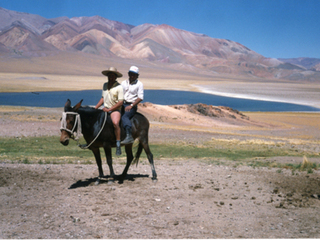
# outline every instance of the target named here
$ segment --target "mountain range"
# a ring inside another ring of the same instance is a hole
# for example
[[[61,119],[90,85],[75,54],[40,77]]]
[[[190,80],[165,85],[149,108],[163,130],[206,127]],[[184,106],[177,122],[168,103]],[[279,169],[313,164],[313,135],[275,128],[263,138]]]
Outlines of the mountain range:
[[[97,55],[102,57],[137,60],[157,64],[165,64],[168,68],[186,71],[202,71],[209,74],[226,74],[242,76],[295,80],[303,80],[316,81],[320,80],[320,59],[313,58],[281,59],[267,58],[241,44],[231,40],[214,38],[201,34],[194,33],[172,27],[168,25],[162,25],[144,24],[136,26],[106,19],[100,16],[84,17],[62,17],[51,19],[47,19],[38,15],[18,12],[0,8],[0,56],[8,56],[16,58],[28,58],[48,56],[63,53],[75,53],[79,52],[90,55]]]

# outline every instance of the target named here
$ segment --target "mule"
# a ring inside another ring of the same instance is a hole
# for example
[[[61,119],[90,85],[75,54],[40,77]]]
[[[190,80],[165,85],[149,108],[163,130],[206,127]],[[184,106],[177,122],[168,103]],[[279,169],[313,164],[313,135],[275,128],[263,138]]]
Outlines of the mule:
[[[127,175],[128,170],[132,162],[138,164],[139,158],[143,148],[151,165],[152,177],[153,182],[157,181],[157,176],[154,165],[153,156],[150,150],[148,142],[149,122],[147,118],[141,114],[137,112],[132,119],[132,137],[139,140],[139,145],[135,157],[133,157],[132,148],[133,144],[129,144],[125,145],[125,150],[127,157],[126,165],[121,175],[115,175],[112,164],[112,153],[111,148],[116,147],[116,138],[114,132],[114,128],[110,116],[102,110],[89,107],[81,106],[82,100],[72,108],[70,99],[68,99],[64,107],[64,111],[61,126],[61,132],[60,141],[62,145],[68,146],[70,138],[75,140],[75,135],[79,138],[79,133],[82,133],[84,138],[87,143],[86,147],[92,151],[98,167],[99,175],[96,185],[100,182],[100,179],[105,177],[103,171],[100,150],[101,146],[103,148],[106,156],[106,160],[109,167],[110,177],[115,180],[123,181]],[[123,128],[121,130],[121,140],[125,139],[125,132]]]

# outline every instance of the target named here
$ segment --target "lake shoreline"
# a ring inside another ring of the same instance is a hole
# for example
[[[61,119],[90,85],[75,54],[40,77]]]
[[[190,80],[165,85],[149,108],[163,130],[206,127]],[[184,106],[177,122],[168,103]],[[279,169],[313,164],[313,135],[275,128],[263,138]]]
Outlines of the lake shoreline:
[[[284,99],[280,97],[275,96],[271,96],[267,94],[264,95],[266,96],[259,96],[256,94],[247,94],[239,92],[231,91],[221,91],[214,89],[210,88],[206,88],[202,86],[196,85],[194,85],[198,90],[200,92],[219,96],[235,98],[252,100],[259,101],[275,102],[292,104],[303,105],[318,108],[320,108],[320,103],[315,103],[311,101],[301,101],[294,99],[288,98]]]
[[[202,92],[192,91],[164,90],[155,90],[145,89],[145,98],[144,102],[148,102],[160,105],[180,105],[201,103],[214,106],[224,106],[244,112],[315,112],[319,112],[320,109],[313,106],[293,103],[285,101],[277,101],[263,100],[246,95],[245,98],[240,98],[239,95],[231,97],[227,94],[219,93],[215,95],[207,89],[202,89]],[[68,98],[75,104],[83,98],[83,105],[95,105],[98,100],[102,90],[82,90],[80,91],[62,91],[40,92],[22,92],[0,93],[0,105],[22,106],[37,107],[49,107],[53,108],[63,106]]]

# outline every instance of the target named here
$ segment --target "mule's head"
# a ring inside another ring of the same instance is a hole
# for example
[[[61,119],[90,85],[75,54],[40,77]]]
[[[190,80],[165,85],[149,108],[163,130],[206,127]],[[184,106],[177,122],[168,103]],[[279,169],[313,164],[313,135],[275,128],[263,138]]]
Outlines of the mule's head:
[[[66,146],[69,144],[69,141],[71,137],[73,140],[73,135],[76,127],[77,121],[76,121],[78,109],[79,109],[83,100],[81,100],[78,104],[73,107],[71,107],[71,101],[68,99],[65,105],[64,110],[63,116],[61,119],[61,126],[60,131],[61,129],[60,143]]]

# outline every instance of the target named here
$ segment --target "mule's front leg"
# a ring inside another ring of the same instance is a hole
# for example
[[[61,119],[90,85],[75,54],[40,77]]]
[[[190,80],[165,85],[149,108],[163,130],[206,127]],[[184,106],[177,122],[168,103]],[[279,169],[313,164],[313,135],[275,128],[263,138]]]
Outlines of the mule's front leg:
[[[115,178],[115,174],[113,169],[112,160],[112,154],[111,147],[109,146],[105,146],[104,149],[105,153],[108,166],[109,166],[110,176],[113,180],[111,181],[112,183]]]
[[[129,168],[132,162],[133,158],[132,148],[132,144],[127,144],[129,145],[125,145],[125,149],[127,157],[127,161],[124,171],[123,169],[123,173],[120,175],[120,179],[118,180],[122,181],[124,180],[127,174]]]
[[[95,149],[91,149],[95,157],[96,162],[98,167],[99,175],[99,176],[95,184],[96,184],[96,185],[100,183],[100,178],[103,178],[104,177],[102,165],[100,152],[99,148],[93,148]]]

